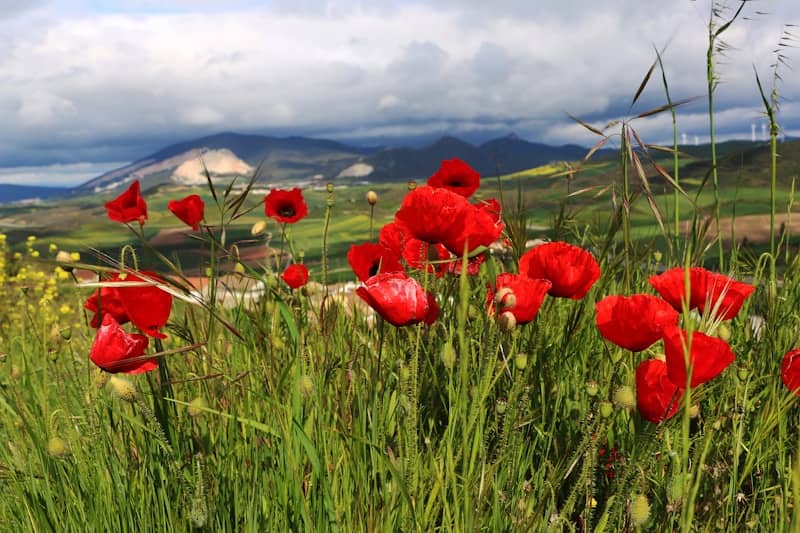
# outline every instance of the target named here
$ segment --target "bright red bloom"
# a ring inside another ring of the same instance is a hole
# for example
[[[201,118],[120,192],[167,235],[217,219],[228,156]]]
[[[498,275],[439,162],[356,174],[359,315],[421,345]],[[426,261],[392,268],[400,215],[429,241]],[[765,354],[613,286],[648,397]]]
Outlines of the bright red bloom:
[[[684,267],[676,267],[657,275],[651,276],[648,281],[661,296],[665,300],[677,311],[682,311],[686,292],[686,271]],[[706,298],[706,270],[698,267],[694,267],[689,270],[690,291],[688,301],[690,309],[696,309]]]
[[[427,184],[432,187],[448,189],[466,198],[470,197],[480,186],[480,174],[462,160],[457,158],[448,160],[442,161],[441,165],[437,172],[429,178]]]
[[[455,232],[447,239],[442,242],[446,247],[458,257],[462,257],[466,248],[467,253],[470,253],[480,246],[488,246],[499,238],[504,228],[504,224],[500,222],[496,214],[492,212],[487,208],[482,208],[468,203],[469,208],[462,214],[462,218],[459,222],[460,232]]]
[[[497,276],[494,291],[491,287],[486,297],[490,312],[494,312],[495,299],[495,293],[505,288],[511,289],[511,293],[501,302],[503,312],[508,311],[513,314],[518,325],[529,323],[535,319],[546,295],[551,287],[551,282],[545,279],[533,279],[523,275],[508,273],[503,273]],[[508,304],[513,301],[513,305]]]
[[[430,273],[434,273],[437,277],[441,277],[447,269],[447,264],[442,261],[448,261],[451,257],[450,252],[441,244],[432,244],[416,239],[412,238],[406,240],[403,250],[403,258],[409,267],[418,270],[426,270]]]
[[[740,282],[721,274],[707,272],[705,283],[705,298],[697,307],[702,314],[707,308],[718,318],[722,320],[730,320],[738,314],[744,302],[754,291],[755,287],[744,282]]]
[[[439,309],[432,294],[426,292],[420,283],[403,272],[390,272],[376,275],[364,282],[364,286],[357,288],[356,293],[388,322],[395,326],[400,327],[423,322],[431,325],[439,315]]]
[[[677,325],[679,320],[679,314],[664,300],[655,296],[644,294],[636,294],[629,297],[615,295],[609,296],[597,302],[595,319],[598,329],[604,338],[621,347],[635,352],[644,350],[662,338],[664,327]]]
[[[683,394],[683,389],[670,380],[668,376],[667,364],[663,361],[658,359],[649,359],[640,363],[636,370],[636,384],[637,406],[640,415],[647,420],[657,424],[675,415],[679,408],[681,398]]]
[[[379,232],[378,243],[391,250],[396,256],[400,257],[403,251],[406,239],[405,232],[401,226],[394,222],[391,222],[383,226]]]
[[[541,278],[550,280],[552,284],[549,294],[553,296],[575,299],[582,299],[600,276],[600,269],[598,263],[588,251],[564,242],[549,242],[535,247],[527,251],[520,259],[519,272],[532,278]]]
[[[84,307],[88,310],[95,313],[90,324],[94,329],[99,327],[105,314],[110,314],[120,324],[124,324],[130,321],[115,287],[99,287],[87,300]],[[116,280],[116,274],[113,279]]]
[[[148,271],[142,271],[137,274],[128,273],[116,274],[111,281],[121,281],[133,285],[116,287],[117,295],[132,323],[141,331],[149,336],[163,339],[167,336],[159,331],[167,323],[171,311],[172,295],[155,285],[164,282],[156,273]]]
[[[139,180],[135,180],[126,191],[125,191],[116,198],[106,203],[105,206],[109,219],[116,222],[125,223],[138,221],[141,226],[147,219],[147,205],[140,193],[140,184]]]
[[[734,361],[735,357],[728,343],[721,339],[697,331],[692,334],[690,342],[691,387],[696,387],[716,377],[728,366]],[[682,386],[686,383],[687,373],[684,344],[688,342],[686,332],[676,326],[671,326],[664,329],[664,342],[667,368],[669,377],[672,382]]]
[[[188,225],[196,232],[199,228],[199,223],[204,219],[204,202],[200,196],[196,194],[192,194],[181,200],[170,200],[168,204],[168,208],[175,216]]]
[[[140,334],[129,334],[123,330],[111,314],[105,314],[98,330],[90,351],[90,359],[99,367],[105,371],[113,373],[121,372],[135,374],[151,371],[157,368],[158,364],[157,359],[147,358],[140,358],[148,344],[148,338]]]
[[[369,278],[381,272],[387,272],[402,271],[403,267],[400,261],[399,255],[393,250],[378,243],[365,243],[358,245],[351,245],[347,255],[348,261],[352,269],[360,281],[365,281]]]
[[[781,378],[787,389],[800,396],[800,348],[797,348],[786,353],[782,361],[781,370]]]
[[[707,309],[714,311],[717,318],[727,320],[734,318],[738,313],[745,300],[750,296],[755,289],[752,285],[734,280],[724,275],[711,272],[701,267],[692,267],[689,272],[690,293],[689,300],[689,309],[697,309],[702,313]],[[658,275],[652,276],[649,280],[650,284],[678,311],[682,311],[682,302],[685,297],[685,268],[677,267]]]
[[[494,198],[488,198],[490,199],[481,200],[476,204],[475,204],[477,208],[486,212],[492,216],[495,223],[500,223],[502,219],[502,208],[498,200]]]
[[[464,197],[446,189],[423,186],[410,191],[404,198],[395,216],[395,223],[400,226],[400,230],[408,237],[412,237],[430,243],[443,243],[458,236],[462,232],[465,215],[471,206]]]
[[[296,289],[305,285],[306,285],[309,279],[309,273],[307,267],[302,264],[295,263],[287,267],[280,277],[293,289]]]
[[[306,216],[308,212],[307,205],[299,188],[294,188],[290,190],[272,189],[265,197],[265,214],[280,223],[292,224],[300,220]]]
[[[486,253],[481,253],[468,259],[467,266],[467,275],[472,276],[478,275],[480,271],[480,265],[484,263],[486,257]],[[446,263],[446,271],[457,276],[461,275],[463,263],[463,258],[458,258]]]

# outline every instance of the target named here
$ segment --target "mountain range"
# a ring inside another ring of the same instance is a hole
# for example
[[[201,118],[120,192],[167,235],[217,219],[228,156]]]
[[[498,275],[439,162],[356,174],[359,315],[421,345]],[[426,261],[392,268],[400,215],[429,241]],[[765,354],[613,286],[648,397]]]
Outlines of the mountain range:
[[[398,147],[359,147],[330,140],[301,137],[276,137],[225,132],[171,145],[134,162],[103,174],[71,189],[0,184],[0,202],[7,202],[69,195],[74,196],[115,192],[135,179],[139,179],[143,189],[166,184],[201,185],[206,183],[205,171],[214,178],[249,177],[255,173],[259,184],[266,186],[305,186],[332,181],[391,182],[426,179],[436,171],[443,160],[456,157],[464,160],[484,176],[500,175],[536,167],[550,162],[582,160],[588,149],[577,145],[554,146],[526,141],[512,134],[476,145],[452,136],[445,136],[422,148]],[[718,153],[734,152],[739,153],[757,149],[761,145],[735,141],[719,145]],[[696,147],[680,147],[685,154],[704,160],[709,149],[707,145]],[[606,149],[594,154],[593,159],[619,155],[616,150]]]
[[[171,145],[129,164],[105,173],[71,189],[56,189],[45,187],[0,185],[0,202],[65,195],[79,195],[112,192],[136,179],[140,179],[143,189],[169,183],[192,185],[205,183],[205,170],[214,178],[257,175],[257,182],[269,186],[307,185],[319,182],[350,180],[377,182],[423,180],[435,172],[444,159],[461,158],[483,175],[503,174],[538,166],[552,161],[581,159],[588,150],[578,145],[555,146],[529,142],[512,134],[478,145],[474,145],[452,136],[445,136],[423,148],[364,148],[329,140],[300,137],[275,137],[225,132]]]

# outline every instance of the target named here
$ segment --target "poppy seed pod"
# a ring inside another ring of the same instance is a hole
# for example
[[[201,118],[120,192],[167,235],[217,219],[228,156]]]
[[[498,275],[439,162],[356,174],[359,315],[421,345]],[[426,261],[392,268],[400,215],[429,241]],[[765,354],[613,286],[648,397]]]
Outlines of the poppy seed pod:
[[[208,406],[207,401],[202,397],[197,397],[191,401],[187,408],[187,412],[190,417],[196,418],[202,415],[205,411]]]
[[[47,452],[51,457],[58,458],[62,458],[69,455],[70,451],[68,446],[66,442],[61,438],[57,436],[53,436],[48,440],[47,447]]]
[[[630,386],[623,385],[614,392],[613,398],[614,404],[623,409],[630,410],[636,406],[636,399],[633,390]]]
[[[366,199],[368,203],[372,206],[376,205],[376,204],[378,200],[378,196],[376,192],[372,190],[369,190],[366,194]]]

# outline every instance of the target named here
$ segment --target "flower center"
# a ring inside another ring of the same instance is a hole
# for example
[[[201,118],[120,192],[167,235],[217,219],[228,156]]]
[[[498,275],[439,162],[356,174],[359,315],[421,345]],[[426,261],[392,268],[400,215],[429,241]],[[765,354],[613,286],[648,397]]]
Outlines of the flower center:
[[[279,215],[283,217],[291,217],[295,215],[295,210],[293,205],[289,204],[285,204],[280,206],[278,210]]]

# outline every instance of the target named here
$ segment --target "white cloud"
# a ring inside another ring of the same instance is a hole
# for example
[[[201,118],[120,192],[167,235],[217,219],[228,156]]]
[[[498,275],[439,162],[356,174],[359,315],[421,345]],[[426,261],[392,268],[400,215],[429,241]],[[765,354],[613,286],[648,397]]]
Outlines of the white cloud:
[[[563,0],[556,4],[519,0],[477,1],[279,1],[263,8],[261,2],[242,0],[224,6],[214,2],[126,0],[103,12],[93,11],[98,4],[67,0],[45,7],[29,1],[27,10],[12,10],[9,3],[0,2],[0,15],[14,13],[0,41],[0,110],[7,121],[0,133],[0,161],[38,145],[91,146],[115,140],[202,135],[220,130],[326,132],[341,138],[445,131],[514,130],[525,137],[546,142],[591,142],[564,118],[566,111],[592,121],[631,115],[626,106],[654,58],[653,45],[661,48],[673,99],[705,94],[705,62],[707,6],[704,2],[659,3],[619,0],[598,3],[585,0]],[[752,65],[757,65],[763,81],[770,83],[774,49],[784,22],[800,22],[800,2],[781,2],[762,7],[777,11],[767,18],[748,13],[754,20],[738,20],[723,37],[734,47],[717,63],[721,83],[715,94],[720,129],[748,131],[759,105]],[[680,128],[700,135],[703,130],[703,99],[687,107]],[[660,73],[655,73],[637,110],[664,103]],[[660,117],[640,122],[649,135],[661,139],[670,137],[671,125]],[[782,92],[792,102],[800,85],[798,70],[783,69]],[[786,127],[798,129],[800,117],[784,112]]]

